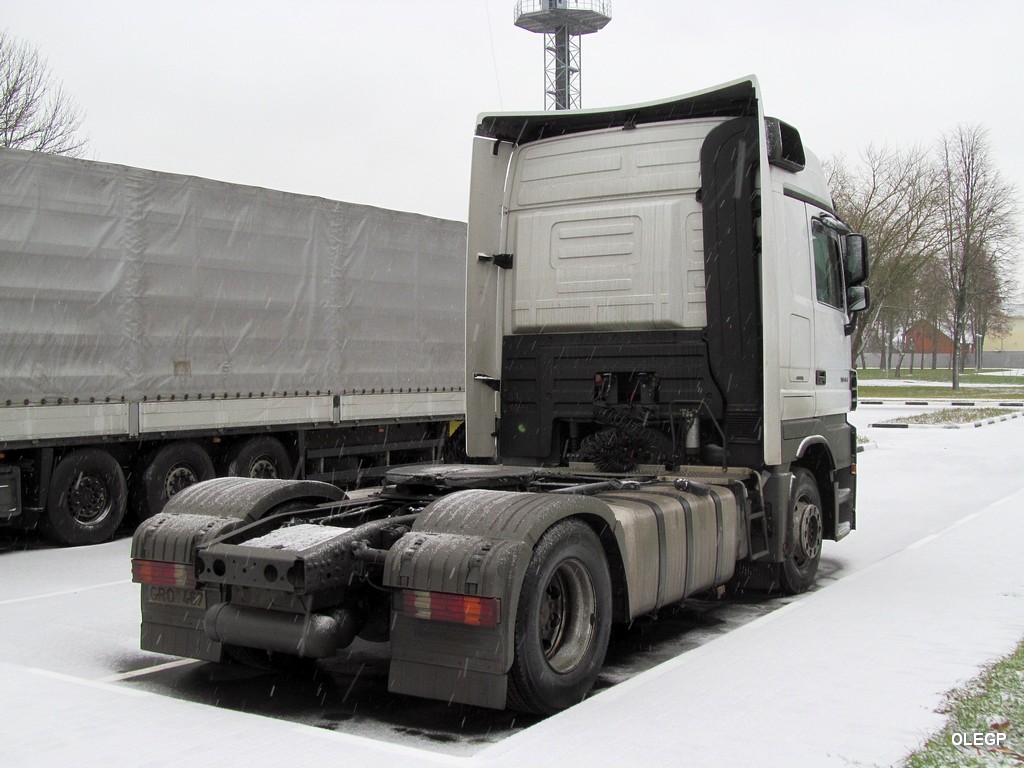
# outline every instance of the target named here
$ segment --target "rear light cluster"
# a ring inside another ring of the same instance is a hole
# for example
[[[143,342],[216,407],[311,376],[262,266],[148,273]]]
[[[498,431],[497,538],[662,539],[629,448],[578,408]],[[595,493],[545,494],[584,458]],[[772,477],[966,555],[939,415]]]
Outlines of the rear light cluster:
[[[489,598],[416,590],[402,590],[401,595],[402,614],[422,619],[489,628],[497,626],[500,622],[500,600],[496,598]]]
[[[177,563],[136,559],[132,559],[132,582],[160,586],[167,586],[194,589],[197,585],[191,566]]]

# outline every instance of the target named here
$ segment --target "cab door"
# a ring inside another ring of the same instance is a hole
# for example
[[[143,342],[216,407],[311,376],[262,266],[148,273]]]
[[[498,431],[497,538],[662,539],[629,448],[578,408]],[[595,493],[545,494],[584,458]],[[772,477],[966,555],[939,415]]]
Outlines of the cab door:
[[[851,363],[849,342],[845,329],[848,322],[843,264],[842,234],[828,217],[814,216],[810,221],[815,299],[813,313],[814,354],[813,369],[816,416],[845,413],[850,409],[851,393],[849,380]]]

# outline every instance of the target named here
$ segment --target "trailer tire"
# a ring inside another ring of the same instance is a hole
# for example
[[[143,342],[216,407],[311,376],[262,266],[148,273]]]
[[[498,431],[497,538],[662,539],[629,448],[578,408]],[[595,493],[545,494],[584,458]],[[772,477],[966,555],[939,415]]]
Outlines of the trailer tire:
[[[581,701],[591,689],[602,667],[609,640],[611,625],[611,583],[607,563],[599,540],[591,528],[580,520],[568,519],[555,524],[539,540],[527,569],[519,599],[515,630],[515,654],[508,680],[507,706],[512,709],[546,715],[565,709]]]
[[[176,441],[161,447],[146,464],[141,480],[141,507],[139,516],[140,520],[145,520],[162,511],[169,499],[184,488],[215,477],[216,473],[213,462],[208,453],[197,443],[190,441]]]
[[[793,468],[794,477],[791,494],[791,509],[790,532],[786,557],[779,567],[780,587],[785,594],[794,595],[805,591],[814,583],[820,559],[823,536],[823,521],[822,504],[818,487],[813,475],[805,468]]]
[[[62,544],[74,546],[102,543],[112,537],[123,519],[127,508],[127,485],[123,471],[116,459],[102,449],[86,448],[69,453],[58,463],[51,476],[45,515],[42,520],[44,533],[50,538]]]
[[[228,454],[225,474],[229,476],[275,479],[291,479],[293,471],[291,458],[281,442],[274,437],[262,436],[236,443]]]

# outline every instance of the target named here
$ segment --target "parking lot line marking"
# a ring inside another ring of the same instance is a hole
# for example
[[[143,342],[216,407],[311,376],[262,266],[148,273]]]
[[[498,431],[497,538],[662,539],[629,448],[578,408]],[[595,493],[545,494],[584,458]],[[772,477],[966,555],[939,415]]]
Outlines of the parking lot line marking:
[[[71,589],[5,600],[0,601],[1,606],[49,598],[75,594],[81,592],[132,583],[130,579],[120,580]]]
[[[947,529],[942,530],[944,531],[937,532],[926,536],[905,547],[905,551],[915,550],[936,539],[943,533],[945,533]]]
[[[158,672],[179,667],[203,663],[203,662],[193,659],[181,659],[172,661],[141,669],[113,675],[99,679],[98,682],[109,683],[117,682],[139,677]]]
[[[29,673],[101,690],[133,696],[142,696],[149,695],[147,692],[128,687],[119,687],[103,681],[88,679],[44,669],[25,667],[25,671]]]

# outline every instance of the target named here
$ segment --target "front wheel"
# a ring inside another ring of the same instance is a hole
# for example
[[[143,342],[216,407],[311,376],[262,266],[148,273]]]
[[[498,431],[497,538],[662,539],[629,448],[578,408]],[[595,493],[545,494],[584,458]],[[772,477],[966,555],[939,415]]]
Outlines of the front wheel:
[[[604,660],[611,628],[611,582],[602,547],[595,533],[581,520],[565,520],[553,526],[540,539],[527,570],[519,600],[515,631],[515,658],[509,674],[508,706],[513,709],[545,715],[560,711],[581,701],[594,685]]]
[[[822,546],[824,526],[820,493],[813,475],[805,469],[793,468],[794,477],[791,495],[791,509],[790,532],[786,559],[779,565],[780,587],[784,592],[791,595],[804,592],[813,584],[819,564]]]

